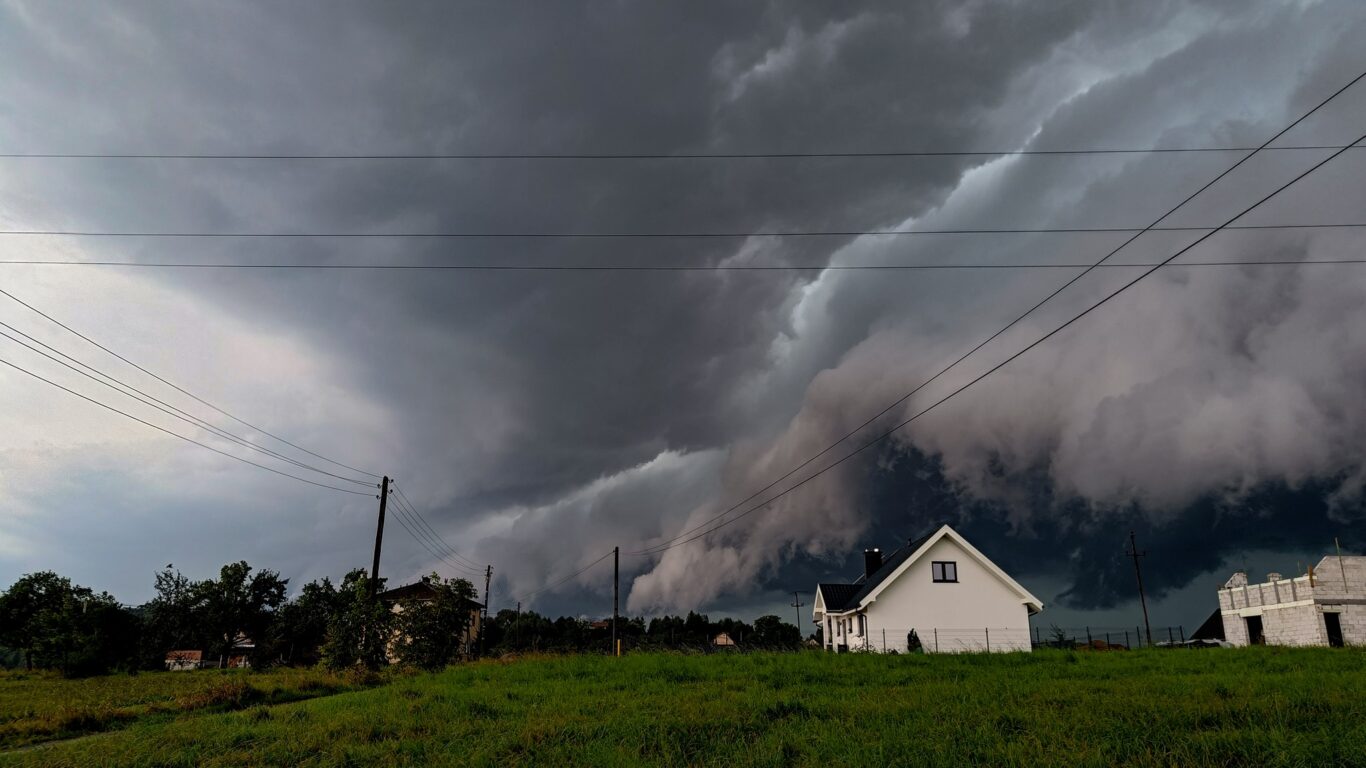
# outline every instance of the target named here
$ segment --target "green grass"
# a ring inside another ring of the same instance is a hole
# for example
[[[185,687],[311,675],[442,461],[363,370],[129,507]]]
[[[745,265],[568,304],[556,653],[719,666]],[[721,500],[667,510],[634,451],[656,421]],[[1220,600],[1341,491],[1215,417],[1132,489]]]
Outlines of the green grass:
[[[240,670],[209,670],[189,672],[160,672],[75,679],[65,679],[51,672],[0,672],[0,750],[40,741],[65,738],[117,728],[142,720],[188,711],[224,711],[258,704],[284,702],[358,688],[361,681],[312,670],[283,669],[260,673]]]
[[[1366,765],[1366,652],[1357,650],[1261,649],[950,656],[905,656],[794,654],[538,658],[470,664],[435,674],[398,678],[386,686],[300,702],[132,725],[119,731],[0,757],[0,764],[53,766],[426,765],[695,765],[758,766],[1016,765],[1253,766]]]

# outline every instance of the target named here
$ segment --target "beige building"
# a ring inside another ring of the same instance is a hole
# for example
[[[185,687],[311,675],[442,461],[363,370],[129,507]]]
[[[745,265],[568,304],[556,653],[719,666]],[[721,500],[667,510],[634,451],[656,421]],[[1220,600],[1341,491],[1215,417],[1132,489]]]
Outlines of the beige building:
[[[1324,557],[1304,575],[1288,578],[1272,572],[1262,583],[1249,583],[1245,572],[1236,572],[1217,593],[1226,641],[1235,646],[1255,644],[1314,646],[1366,645],[1366,556],[1346,556],[1330,555]]]
[[[389,590],[378,595],[379,599],[389,606],[391,613],[402,614],[405,604],[429,601],[435,598],[434,588],[424,580]],[[470,614],[469,624],[460,639],[460,646],[465,657],[472,657],[476,653],[479,635],[482,629],[482,616],[483,604],[472,600],[466,602],[466,607]],[[397,663],[397,641],[399,637],[390,642],[387,654],[391,663]]]

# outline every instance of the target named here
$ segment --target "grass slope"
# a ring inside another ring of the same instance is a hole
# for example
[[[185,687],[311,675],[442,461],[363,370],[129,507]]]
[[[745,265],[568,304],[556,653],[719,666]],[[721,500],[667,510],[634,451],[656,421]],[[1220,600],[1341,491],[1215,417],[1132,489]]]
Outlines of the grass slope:
[[[298,703],[136,725],[114,733],[1,757],[0,763],[19,765],[237,766],[242,765],[709,765],[742,766],[1030,765],[1335,766],[1366,765],[1366,656],[1361,650],[1257,649],[1233,651],[1160,651],[949,656],[905,656],[794,654],[537,658],[465,665],[436,674],[401,678],[386,686]]]
[[[122,727],[138,720],[195,710],[224,711],[262,703],[278,703],[359,688],[354,680],[318,671],[285,669],[259,673],[237,670],[209,670],[189,672],[161,672],[67,680],[51,672],[0,672],[0,750],[40,741],[72,737]]]

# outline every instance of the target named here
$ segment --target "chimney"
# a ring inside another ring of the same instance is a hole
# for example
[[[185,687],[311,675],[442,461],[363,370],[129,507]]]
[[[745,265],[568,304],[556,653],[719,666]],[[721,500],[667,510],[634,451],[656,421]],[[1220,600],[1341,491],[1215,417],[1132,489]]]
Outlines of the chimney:
[[[865,571],[865,577],[871,577],[882,565],[882,553],[877,547],[872,549],[865,549],[864,553]]]

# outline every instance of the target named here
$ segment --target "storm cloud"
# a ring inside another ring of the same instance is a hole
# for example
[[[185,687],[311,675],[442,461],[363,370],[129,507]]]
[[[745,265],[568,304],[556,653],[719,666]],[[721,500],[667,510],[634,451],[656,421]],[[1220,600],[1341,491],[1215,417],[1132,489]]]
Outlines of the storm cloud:
[[[205,154],[699,154],[1255,146],[1366,69],[1358,49],[1366,14],[1353,2],[1247,3],[593,3],[204,5],[5,3],[0,31],[0,143],[7,152]],[[391,474],[444,537],[471,559],[495,564],[495,593],[508,601],[573,573],[616,545],[629,552],[670,540],[750,495],[881,410],[1070,278],[1068,270],[701,272],[377,272],[144,270],[2,266],[4,287],[217,405],[352,466]],[[653,556],[622,558],[632,611],[734,606],[838,572],[860,547],[950,518],[1016,571],[1063,584],[1058,596],[1080,609],[1112,606],[1128,597],[1114,537],[1140,529],[1170,591],[1226,566],[1238,551],[1362,540],[1366,279],[1359,265],[1165,268],[1066,331],[863,454],[709,537]],[[0,160],[0,222],[4,228],[168,232],[591,234],[977,228],[1143,227],[1238,159],[1238,153],[1136,155],[686,159]],[[134,601],[148,596],[151,570],[172,561],[189,572],[241,557],[304,580],[367,562],[374,501],[302,486],[195,449],[7,370],[0,375],[0,577],[50,567]],[[908,263],[1091,263],[1125,239],[1124,233],[1035,235],[675,238],[5,238],[6,259],[437,264],[840,265]],[[887,427],[922,409],[1136,275],[1117,267],[1098,270],[874,425]],[[1366,208],[1362,152],[1351,151],[1250,215],[1247,223],[1344,223]],[[1360,235],[1333,230],[1221,232],[1189,254],[1190,261],[1360,258]],[[1302,149],[1260,155],[1163,224],[1215,225],[1328,154]],[[1366,85],[1359,85],[1284,138],[1282,145],[1344,145],[1366,132]],[[586,610],[610,588],[606,571],[593,569],[535,597],[539,608]],[[396,581],[442,566],[399,530],[386,535],[385,572]],[[9,301],[0,319],[100,365],[117,366]],[[1199,233],[1151,232],[1113,259],[1123,264],[1163,260]],[[0,356],[102,398],[64,370],[5,342]]]

